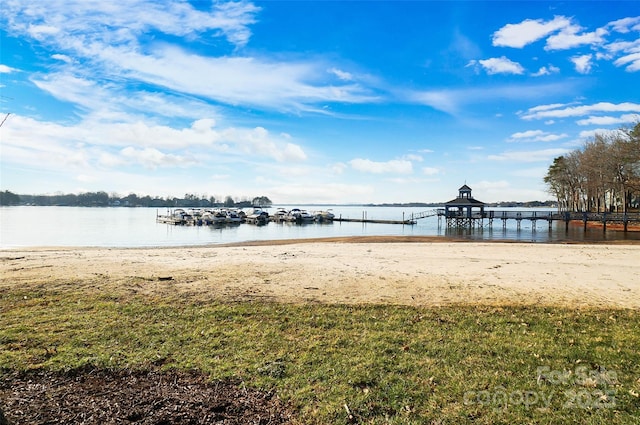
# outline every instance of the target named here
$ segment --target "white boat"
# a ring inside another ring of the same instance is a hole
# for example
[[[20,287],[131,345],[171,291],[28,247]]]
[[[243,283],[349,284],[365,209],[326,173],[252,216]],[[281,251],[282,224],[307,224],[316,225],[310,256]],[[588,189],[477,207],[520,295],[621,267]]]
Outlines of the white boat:
[[[232,210],[228,209],[227,211],[226,209],[226,222],[229,223],[234,224],[238,224],[242,222],[242,219],[236,210]]]
[[[254,209],[254,210],[251,214],[247,215],[246,216],[246,222],[259,225],[263,225],[268,223],[269,221],[269,215],[267,212],[260,209]]]
[[[288,216],[290,217],[291,221],[295,221],[297,223],[309,223],[315,221],[315,216],[309,213],[305,210],[297,209],[299,208],[295,208],[288,212]]]
[[[202,220],[204,224],[209,225],[214,224],[215,220],[214,211],[209,210],[205,210],[202,214],[201,216],[201,220]]]
[[[329,210],[325,211],[315,211],[313,214],[315,215],[316,221],[321,222],[327,222],[331,221],[335,218],[335,214],[334,214]]]
[[[215,211],[214,216],[214,224],[223,224],[227,222],[227,215],[225,211],[219,209]]]
[[[275,212],[273,216],[273,220],[276,222],[288,221],[288,212],[286,209],[282,208],[278,208],[276,212]]]
[[[183,209],[179,208],[174,210],[173,210],[172,214],[174,218],[185,220],[191,220],[192,216],[187,212]]]

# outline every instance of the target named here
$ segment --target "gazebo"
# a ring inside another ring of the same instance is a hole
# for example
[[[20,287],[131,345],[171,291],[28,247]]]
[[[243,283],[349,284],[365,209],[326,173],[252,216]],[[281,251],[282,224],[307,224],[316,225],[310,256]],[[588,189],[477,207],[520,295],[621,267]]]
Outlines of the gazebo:
[[[445,203],[445,215],[447,223],[447,227],[473,227],[477,219],[481,224],[485,215],[484,211],[485,203],[475,199],[471,195],[472,189],[466,184],[459,188],[459,193],[457,198]]]

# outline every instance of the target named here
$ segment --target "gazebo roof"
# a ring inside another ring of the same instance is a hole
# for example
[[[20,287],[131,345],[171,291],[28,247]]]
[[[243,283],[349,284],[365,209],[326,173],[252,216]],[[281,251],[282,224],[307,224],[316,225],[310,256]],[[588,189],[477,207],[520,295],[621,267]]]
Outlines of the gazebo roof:
[[[486,204],[482,202],[473,198],[463,198],[459,197],[457,198],[452,200],[445,203],[446,206],[475,206],[480,207],[485,205]]]
[[[466,191],[470,192],[472,190],[468,185],[464,184],[463,186],[459,188],[459,191],[463,191],[467,192]]]

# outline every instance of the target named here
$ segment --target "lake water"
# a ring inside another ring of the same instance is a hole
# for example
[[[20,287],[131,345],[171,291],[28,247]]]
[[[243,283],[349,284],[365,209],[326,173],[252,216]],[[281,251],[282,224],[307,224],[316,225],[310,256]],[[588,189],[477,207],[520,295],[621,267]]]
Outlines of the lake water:
[[[509,221],[507,228],[503,229],[501,220],[495,220],[491,229],[487,225],[487,219],[483,228],[460,232],[447,230],[444,219],[440,227],[436,217],[422,219],[415,225],[336,222],[325,224],[315,224],[269,223],[263,226],[248,224],[218,227],[210,226],[175,226],[156,222],[156,215],[166,213],[166,209],[144,208],[104,208],[19,206],[15,207],[0,207],[0,248],[68,246],[130,247],[183,246],[217,244],[259,240],[302,239],[323,237],[392,235],[401,236],[454,236],[480,240],[513,240],[531,242],[602,240],[640,239],[640,232],[630,232],[626,233],[599,229],[589,229],[585,232],[581,225],[571,226],[567,233],[563,222],[555,222],[550,230],[546,221],[538,221],[534,230],[530,221],[523,220],[519,231],[514,220]],[[358,218],[399,220],[429,209],[424,207],[414,208],[354,206],[300,206],[281,206],[288,209],[297,207],[311,211],[331,209],[334,214],[346,218]],[[538,211],[550,211],[547,209],[534,209]],[[502,211],[509,208],[495,208]],[[267,211],[276,211],[275,207]]]

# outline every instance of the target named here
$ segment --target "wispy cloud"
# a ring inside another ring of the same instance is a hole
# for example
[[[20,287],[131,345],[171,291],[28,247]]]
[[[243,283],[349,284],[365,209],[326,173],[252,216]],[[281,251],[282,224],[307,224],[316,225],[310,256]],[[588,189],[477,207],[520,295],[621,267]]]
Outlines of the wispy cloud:
[[[9,31],[30,35],[42,42],[55,44],[62,48],[83,51],[101,46],[128,45],[132,47],[138,43],[138,37],[152,29],[171,35],[194,37],[207,32],[216,37],[222,36],[235,46],[244,46],[251,37],[250,25],[256,22],[256,15],[261,9],[250,2],[242,1],[220,3],[215,2],[209,10],[198,10],[186,2],[171,0],[160,2],[152,0],[131,0],[119,2],[110,2],[75,0],[49,0],[45,2],[26,3],[19,0],[6,0],[3,4],[4,12],[9,18]]]
[[[558,156],[568,153],[569,149],[559,148],[551,148],[547,149],[530,151],[509,151],[498,154],[490,155],[486,158],[489,160],[496,161],[525,162],[548,162]]]
[[[625,69],[630,72],[640,71],[640,48],[638,48],[639,51],[620,57],[613,63],[617,66],[622,66],[627,65]]]
[[[406,92],[399,95],[410,102],[428,105],[436,109],[452,114],[458,114],[463,106],[503,99],[508,100],[533,100],[550,97],[551,92],[555,95],[562,93],[570,94],[576,90],[576,82],[566,82],[560,83],[518,84],[507,84],[477,88],[472,88]]]
[[[384,162],[373,161],[368,159],[357,158],[349,161],[349,163],[353,169],[361,172],[377,174],[387,173],[404,174],[411,174],[413,170],[411,161],[405,160],[391,160]]]
[[[540,130],[530,130],[522,132],[518,132],[511,135],[507,141],[510,142],[517,142],[521,143],[532,142],[551,142],[559,140],[569,136],[565,133],[559,134],[555,134],[547,132]]]
[[[422,174],[426,175],[431,176],[435,175],[440,174],[441,170],[439,168],[433,167],[423,167],[422,170]]]
[[[16,69],[3,64],[0,64],[0,74],[6,74],[14,72],[18,71]]]
[[[72,78],[83,80],[107,76],[112,85],[131,84],[131,80],[181,93],[198,96],[229,105],[250,105],[268,109],[299,110],[323,112],[316,104],[330,102],[351,103],[374,102],[378,99],[370,90],[351,81],[353,76],[348,71],[328,66],[323,60],[272,60],[249,56],[224,54],[206,55],[187,50],[177,45],[145,38],[145,34],[151,29],[167,35],[198,40],[206,45],[207,39],[224,37],[236,47],[242,47],[249,41],[251,32],[249,26],[255,22],[260,8],[248,2],[215,3],[211,11],[196,10],[188,3],[180,1],[157,2],[148,0],[132,0],[122,3],[53,0],[45,3],[38,3],[27,9],[22,2],[9,2],[9,31],[15,34],[34,38],[59,51],[57,59],[69,63],[71,57],[78,59],[73,67],[64,71]],[[53,84],[64,81],[49,78],[48,91],[55,92]],[[326,68],[337,78],[327,79]],[[61,93],[66,90],[66,85],[56,90]]]
[[[606,116],[591,116],[588,118],[576,121],[576,125],[577,124],[581,126],[592,125],[610,125],[625,124],[640,123],[640,114],[624,114],[618,117]]]
[[[640,32],[640,16],[636,17],[628,17],[624,18],[608,23],[607,27],[609,27],[616,31],[625,34],[634,31]]]
[[[621,137],[625,135],[618,129],[614,129],[598,128],[596,129],[587,130],[579,132],[579,137],[582,141],[594,138],[597,135],[608,137]]]
[[[587,115],[600,112],[604,113],[615,112],[640,112],[640,104],[627,102],[616,104],[608,102],[600,102],[592,105],[568,106],[563,104],[543,105],[531,108],[526,112],[520,113],[521,118],[527,120],[536,119],[559,118],[575,117]]]

